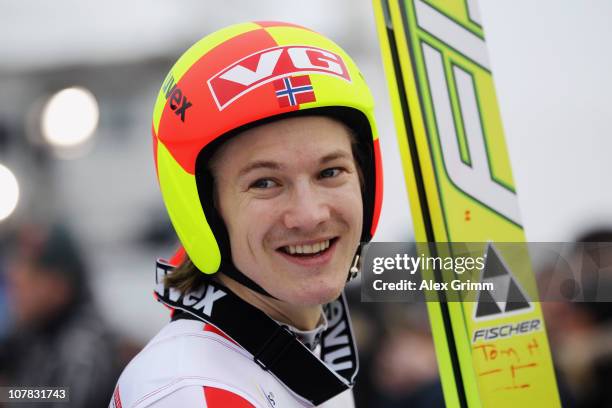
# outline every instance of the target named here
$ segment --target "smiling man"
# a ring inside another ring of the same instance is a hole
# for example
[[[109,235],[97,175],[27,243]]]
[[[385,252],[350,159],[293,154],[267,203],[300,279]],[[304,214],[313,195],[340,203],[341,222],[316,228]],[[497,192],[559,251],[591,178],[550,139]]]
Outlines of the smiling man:
[[[227,227],[235,267],[267,291],[272,296],[262,296],[221,273],[218,278],[236,294],[265,311],[276,320],[283,321],[303,330],[314,330],[322,315],[320,306],[337,298],[345,284],[349,267],[355,255],[361,234],[363,213],[358,168],[352,152],[350,131],[339,121],[322,116],[306,116],[281,120],[254,128],[227,142],[214,157],[211,166],[216,184],[218,210]]]
[[[375,231],[382,195],[379,148],[373,117],[373,100],[360,72],[347,54],[330,40],[308,29],[275,21],[240,24],[214,33],[192,46],[175,64],[163,84],[154,110],[153,127],[156,167],[164,201],[183,248],[171,262],[158,261],[156,297],[172,310],[172,320],[127,367],[116,386],[110,406],[199,407],[289,407],[300,406],[354,407],[351,389],[359,366],[342,289],[356,270],[361,242],[368,242]]]

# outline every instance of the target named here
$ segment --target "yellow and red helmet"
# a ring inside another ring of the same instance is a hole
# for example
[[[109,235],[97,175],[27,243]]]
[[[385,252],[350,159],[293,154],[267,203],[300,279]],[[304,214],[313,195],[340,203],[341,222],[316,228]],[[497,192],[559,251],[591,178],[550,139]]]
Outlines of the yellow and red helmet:
[[[205,152],[245,127],[275,118],[305,113],[330,115],[342,121],[356,132],[363,159],[360,163],[364,177],[364,217],[362,241],[368,242],[375,232],[382,200],[382,170],[379,146],[373,112],[373,98],[358,68],[349,56],[336,44],[318,33],[296,25],[278,22],[251,22],[231,26],[204,37],[185,52],[170,70],[157,97],[153,115],[153,141],[155,162],[162,195],[172,223],[187,254],[198,269],[209,274],[218,271],[223,257],[228,254],[226,233],[214,209],[210,186],[202,186],[199,173]]]

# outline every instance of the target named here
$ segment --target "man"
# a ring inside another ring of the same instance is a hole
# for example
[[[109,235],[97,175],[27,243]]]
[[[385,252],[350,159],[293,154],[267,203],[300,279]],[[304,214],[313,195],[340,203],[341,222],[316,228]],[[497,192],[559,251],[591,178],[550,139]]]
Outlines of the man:
[[[245,23],[213,33],[195,44],[180,58],[165,79],[154,110],[153,127],[156,167],[165,204],[184,250],[172,263],[158,262],[156,297],[173,310],[172,320],[125,369],[114,392],[110,406],[201,407],[231,407],[354,406],[351,389],[359,366],[342,289],[351,274],[356,273],[360,242],[369,242],[376,228],[382,195],[379,148],[373,118],[373,100],[360,72],[345,51],[321,35],[296,25],[274,22]]]
[[[101,318],[90,293],[85,259],[76,241],[66,227],[59,225],[30,225],[20,228],[11,250],[11,255],[7,270],[7,286],[9,305],[14,326],[8,337],[0,345],[0,384],[23,387],[68,387],[70,407],[102,407],[106,405],[108,395],[113,389],[113,384],[119,369],[117,357],[117,346],[113,340],[113,334]],[[66,402],[39,402],[27,406],[66,407]]]

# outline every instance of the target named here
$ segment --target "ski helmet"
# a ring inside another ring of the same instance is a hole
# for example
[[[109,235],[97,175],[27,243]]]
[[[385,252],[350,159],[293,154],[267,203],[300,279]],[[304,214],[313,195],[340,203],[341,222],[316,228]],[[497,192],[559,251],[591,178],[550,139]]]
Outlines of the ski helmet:
[[[213,203],[212,187],[205,163],[217,146],[228,138],[251,126],[275,119],[303,114],[319,114],[333,117],[345,123],[357,136],[364,183],[362,194],[364,205],[362,241],[369,242],[375,232],[382,200],[382,170],[379,146],[373,112],[373,99],[360,71],[350,57],[337,45],[322,35],[303,27],[281,22],[249,22],[228,27],[207,36],[196,43],[179,58],[164,80],[154,107],[152,128],[155,165],[164,202],[180,241],[190,259],[199,270],[208,274],[217,273],[222,262],[232,263],[227,232]]]

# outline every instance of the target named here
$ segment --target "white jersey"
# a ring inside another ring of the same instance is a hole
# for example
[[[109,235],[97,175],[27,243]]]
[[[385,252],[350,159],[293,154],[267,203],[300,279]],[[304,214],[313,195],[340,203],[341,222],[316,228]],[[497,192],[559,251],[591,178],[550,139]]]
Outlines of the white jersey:
[[[252,355],[214,326],[199,320],[182,319],[171,322],[163,328],[127,366],[118,381],[109,408],[142,408],[146,407],[165,408],[176,407],[193,408],[244,408],[249,407],[270,408],[309,407],[313,405],[291,391],[271,374],[254,362]],[[328,408],[354,407],[353,392],[349,389],[319,406]]]

